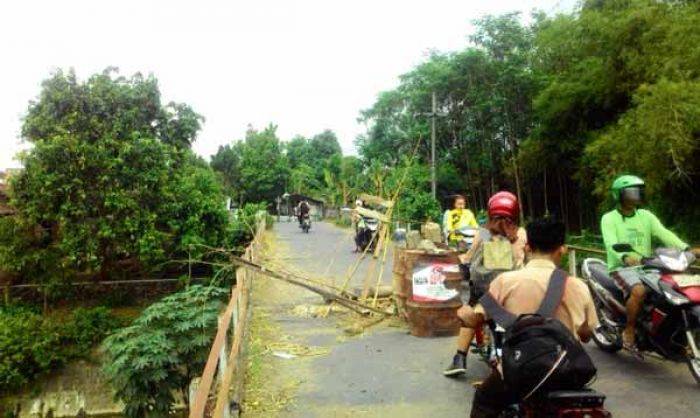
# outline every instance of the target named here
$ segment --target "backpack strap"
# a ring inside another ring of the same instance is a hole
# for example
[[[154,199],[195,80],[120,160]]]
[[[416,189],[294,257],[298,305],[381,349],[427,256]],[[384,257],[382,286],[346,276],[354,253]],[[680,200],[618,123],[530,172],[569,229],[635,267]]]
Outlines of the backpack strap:
[[[553,272],[550,278],[544,299],[537,311],[537,314],[546,317],[552,317],[560,304],[563,297],[567,279],[567,272],[557,268]]]
[[[510,327],[517,319],[517,316],[509,312],[498,303],[488,291],[478,300],[480,301],[488,316],[498,324],[506,328]]]

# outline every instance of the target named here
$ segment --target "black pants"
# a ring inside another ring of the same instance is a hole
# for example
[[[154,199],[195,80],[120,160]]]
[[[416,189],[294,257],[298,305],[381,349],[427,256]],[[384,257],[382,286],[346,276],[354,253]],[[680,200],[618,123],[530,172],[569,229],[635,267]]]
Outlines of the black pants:
[[[509,406],[518,402],[518,396],[508,391],[499,372],[493,369],[491,373],[476,390],[474,395],[470,417],[473,418],[496,418]]]

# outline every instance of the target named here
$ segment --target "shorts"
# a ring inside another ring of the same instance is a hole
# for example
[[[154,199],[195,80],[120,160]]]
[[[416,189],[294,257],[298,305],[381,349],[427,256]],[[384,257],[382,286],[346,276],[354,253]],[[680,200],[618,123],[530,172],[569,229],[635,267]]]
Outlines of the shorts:
[[[618,286],[622,289],[625,299],[628,298],[632,288],[637,285],[642,283],[639,273],[635,270],[620,269],[622,270],[615,271],[612,276]]]

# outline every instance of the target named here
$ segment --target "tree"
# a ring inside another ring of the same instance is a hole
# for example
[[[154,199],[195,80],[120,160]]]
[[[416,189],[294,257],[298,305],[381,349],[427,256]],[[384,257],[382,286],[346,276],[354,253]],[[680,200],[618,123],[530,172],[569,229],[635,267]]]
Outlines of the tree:
[[[324,130],[323,132],[314,136],[309,142],[309,144],[313,152],[314,157],[318,160],[325,160],[335,155],[341,155],[342,151],[335,133],[330,130]]]
[[[288,177],[289,170],[287,161],[282,153],[282,147],[276,133],[277,127],[271,124],[261,131],[251,128],[247,131],[245,140],[240,144],[240,183],[241,187],[240,194],[241,201],[247,203],[265,202],[269,203],[274,202],[275,198],[284,194],[285,181]]]
[[[210,167],[220,175],[225,191],[231,196],[237,197],[238,193],[237,190],[241,188],[240,179],[241,175],[240,170],[241,148],[238,144],[232,145],[219,146],[217,153],[211,156]]]
[[[92,76],[84,83],[78,80],[73,70],[66,72],[59,70],[42,83],[42,90],[37,100],[31,102],[22,127],[22,138],[33,143],[67,135],[76,139],[92,143],[108,137],[113,139],[152,138],[179,148],[189,148],[201,127],[202,117],[186,104],[171,103],[162,106],[157,81],[153,75],[145,77],[138,73],[129,78],[119,76],[116,68],[108,68],[103,72]]]
[[[184,117],[169,118],[170,110],[159,106],[157,83],[151,76],[146,82],[138,75],[130,79],[112,78],[107,71],[80,84],[72,74],[66,75],[59,72],[44,83],[38,101],[32,103],[21,131],[34,146],[21,157],[25,169],[11,180],[11,203],[19,213],[8,230],[18,232],[17,236],[1,240],[1,245],[24,250],[8,257],[0,257],[3,269],[19,273],[40,281],[66,281],[78,274],[102,277],[122,274],[124,264],[138,271],[154,268],[168,258],[189,251],[190,244],[220,245],[225,239],[223,233],[228,221],[219,184],[210,169],[188,149],[199,120],[187,106],[178,106],[175,112]],[[0,254],[8,254],[7,247]]]

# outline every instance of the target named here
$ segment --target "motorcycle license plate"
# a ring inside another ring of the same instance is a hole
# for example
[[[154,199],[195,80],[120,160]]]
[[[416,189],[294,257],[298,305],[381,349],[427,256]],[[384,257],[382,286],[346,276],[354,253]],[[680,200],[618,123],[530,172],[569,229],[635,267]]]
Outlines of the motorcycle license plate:
[[[680,275],[672,277],[673,279],[679,287],[687,287],[700,286],[700,275]]]

